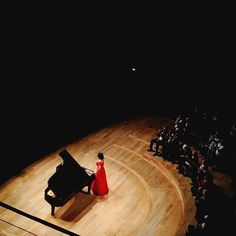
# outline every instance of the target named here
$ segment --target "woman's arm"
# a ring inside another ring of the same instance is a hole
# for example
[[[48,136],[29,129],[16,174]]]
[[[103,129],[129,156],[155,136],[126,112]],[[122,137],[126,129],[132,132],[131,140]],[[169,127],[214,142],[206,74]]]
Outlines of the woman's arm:
[[[97,166],[97,168],[95,172],[96,174],[100,169],[101,167],[99,166],[101,165]]]
[[[95,172],[96,173],[100,170],[101,166],[99,163],[97,166],[97,168]]]

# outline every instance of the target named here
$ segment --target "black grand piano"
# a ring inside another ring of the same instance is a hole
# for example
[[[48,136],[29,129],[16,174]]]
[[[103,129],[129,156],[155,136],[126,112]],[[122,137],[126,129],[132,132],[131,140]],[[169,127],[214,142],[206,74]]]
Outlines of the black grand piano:
[[[83,188],[87,186],[89,190],[85,193],[90,193],[90,186],[93,180],[96,178],[94,172],[86,168],[80,166],[74,159],[66,149],[65,149],[59,153],[64,162],[56,167],[56,172],[49,178],[48,182],[48,186],[45,190],[44,198],[51,206],[51,215],[54,215],[55,207],[63,206],[67,202],[77,193],[83,190]]]

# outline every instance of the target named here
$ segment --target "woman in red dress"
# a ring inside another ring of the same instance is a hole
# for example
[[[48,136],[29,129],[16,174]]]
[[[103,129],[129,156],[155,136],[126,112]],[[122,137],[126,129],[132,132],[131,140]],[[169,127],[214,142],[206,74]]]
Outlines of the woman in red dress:
[[[102,152],[99,152],[97,156],[99,160],[96,163],[97,169],[95,173],[96,179],[92,182],[91,187],[92,192],[95,194],[103,196],[104,195],[108,194],[109,190],[107,182],[105,169],[104,166],[104,156]]]

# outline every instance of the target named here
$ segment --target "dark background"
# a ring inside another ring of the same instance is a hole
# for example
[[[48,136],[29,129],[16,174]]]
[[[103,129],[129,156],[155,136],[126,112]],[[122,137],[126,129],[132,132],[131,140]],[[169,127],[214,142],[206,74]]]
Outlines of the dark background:
[[[214,1],[186,1],[182,0],[157,2],[145,1],[122,1],[108,0],[84,5],[62,4],[14,5],[4,6],[3,35],[3,61],[2,100],[2,131],[1,182],[15,174],[30,163],[49,152],[109,123],[129,118],[138,115],[167,115],[173,117],[177,114],[190,109],[195,101],[200,101],[208,111],[217,111],[234,112],[235,108],[234,76],[236,63],[235,58],[235,39],[233,23],[233,5],[227,1],[219,4]]]

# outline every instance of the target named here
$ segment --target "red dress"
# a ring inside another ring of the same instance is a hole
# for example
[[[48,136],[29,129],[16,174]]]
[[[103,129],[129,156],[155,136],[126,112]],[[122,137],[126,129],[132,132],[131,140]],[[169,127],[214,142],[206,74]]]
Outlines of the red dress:
[[[98,161],[96,162],[97,170],[96,174],[96,179],[92,182],[91,186],[92,192],[98,195],[104,195],[108,194],[109,191],[107,182],[105,169],[104,166],[104,162],[102,161]]]

